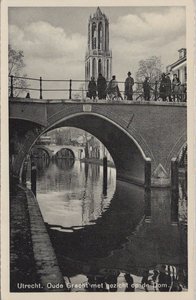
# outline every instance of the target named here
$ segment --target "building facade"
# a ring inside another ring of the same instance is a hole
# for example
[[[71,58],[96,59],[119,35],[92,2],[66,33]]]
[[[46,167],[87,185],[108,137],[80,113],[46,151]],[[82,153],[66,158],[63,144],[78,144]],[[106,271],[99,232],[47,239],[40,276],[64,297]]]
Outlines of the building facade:
[[[92,76],[97,80],[99,72],[105,77],[107,81],[111,79],[112,69],[112,52],[109,48],[109,23],[108,19],[105,14],[104,15],[99,7],[98,7],[95,13],[89,18],[88,27],[88,46],[87,51],[85,57],[85,79],[88,83]]]
[[[178,50],[179,54],[179,57],[177,61],[172,64],[168,66],[167,65],[166,71],[168,74],[169,72],[172,78],[174,74],[177,74],[178,78],[179,78],[182,85],[186,85],[187,79],[187,63],[186,48],[182,48]]]

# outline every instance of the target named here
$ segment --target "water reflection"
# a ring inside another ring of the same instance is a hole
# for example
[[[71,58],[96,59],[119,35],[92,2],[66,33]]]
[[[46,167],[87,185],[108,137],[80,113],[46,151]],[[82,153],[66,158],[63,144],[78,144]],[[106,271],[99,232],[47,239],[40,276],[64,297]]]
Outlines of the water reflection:
[[[182,220],[182,214],[179,203],[187,197],[183,193],[184,186],[179,188],[179,193],[173,193],[168,189],[153,189],[147,192],[142,188],[119,181],[115,182],[115,169],[108,168],[107,196],[103,188],[103,167],[98,165],[86,164],[75,161],[71,168],[61,167],[52,162],[44,172],[38,175],[38,201],[54,247],[60,267],[67,283],[68,288],[73,291],[124,291],[128,292],[141,291],[179,291],[187,288],[187,255],[186,224]],[[186,216],[186,208],[183,212]]]
[[[74,164],[74,159],[65,159],[67,158],[63,159],[57,159],[56,157],[55,162],[59,169],[66,170],[72,169],[72,168]]]

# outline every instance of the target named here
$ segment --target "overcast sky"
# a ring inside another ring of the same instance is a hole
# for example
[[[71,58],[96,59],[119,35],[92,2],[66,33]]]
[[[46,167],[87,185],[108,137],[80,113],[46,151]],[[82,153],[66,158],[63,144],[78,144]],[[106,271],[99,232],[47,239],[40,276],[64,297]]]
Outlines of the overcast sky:
[[[84,79],[84,59],[87,46],[87,28],[89,16],[96,11],[96,7],[62,7],[48,8],[44,7],[14,8],[9,8],[9,41],[14,49],[20,49],[24,51],[26,67],[26,72],[29,76],[34,77],[55,78],[59,79],[63,78]],[[186,32],[186,13],[184,7],[101,7],[102,12],[106,14],[109,19],[110,25],[110,47],[113,57],[113,74],[116,74],[118,80],[124,80],[129,69],[134,75],[137,70],[139,60],[147,58],[151,56],[160,56],[164,67],[178,59],[178,49],[186,46],[185,38]]]

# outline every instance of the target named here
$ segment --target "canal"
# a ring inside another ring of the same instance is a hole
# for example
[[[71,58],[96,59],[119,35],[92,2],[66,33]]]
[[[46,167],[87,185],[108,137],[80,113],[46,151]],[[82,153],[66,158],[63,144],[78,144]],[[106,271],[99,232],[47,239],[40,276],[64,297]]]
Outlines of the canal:
[[[37,200],[57,257],[58,263],[64,277],[66,284],[70,291],[154,291],[187,291],[187,285],[187,207],[186,184],[183,175],[179,182],[179,192],[172,192],[168,189],[154,189],[147,191],[143,188],[116,180],[116,169],[108,167],[108,177],[107,188],[103,183],[103,166],[95,164],[89,164],[78,161],[59,159],[52,161],[37,159]]]

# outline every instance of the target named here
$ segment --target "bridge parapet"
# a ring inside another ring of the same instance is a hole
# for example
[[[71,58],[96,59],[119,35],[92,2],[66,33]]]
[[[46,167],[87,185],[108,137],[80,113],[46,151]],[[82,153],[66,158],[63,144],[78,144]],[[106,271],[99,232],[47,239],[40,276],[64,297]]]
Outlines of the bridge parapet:
[[[30,98],[30,92],[35,94],[39,93],[39,99],[48,98],[52,91],[55,96],[63,93],[63,99],[76,99],[80,98],[82,99],[86,99],[88,95],[88,91],[87,87],[89,81],[84,80],[66,79],[44,79],[41,77],[38,78],[20,77],[10,75],[9,78],[9,83],[10,97],[14,97],[16,91],[24,94],[27,91],[26,98]],[[176,99],[185,103],[187,98],[186,91],[186,84],[181,84],[179,87],[179,91],[175,94],[171,92],[168,96],[168,91],[166,91],[167,83],[164,83],[165,91],[160,91],[161,81],[156,81],[154,82],[148,82],[149,90],[149,95],[146,97],[143,86],[143,82],[135,82],[133,89],[133,96],[132,94],[134,100],[150,98],[151,100],[155,100],[161,99],[164,101],[168,98],[169,101],[175,101]],[[106,95],[109,99],[114,98],[119,99],[123,99],[123,95],[125,95],[125,91],[124,89],[125,85],[125,81],[118,81],[119,91],[117,96],[113,95],[112,93],[108,92],[108,87],[106,90]],[[23,88],[15,84],[15,78],[17,83],[18,78],[22,79],[27,87]],[[63,83],[62,87],[57,88],[57,84],[58,84]],[[171,83],[168,83],[168,90],[171,90]],[[107,82],[109,87],[109,80],[108,82]],[[42,96],[44,92],[44,97]]]

